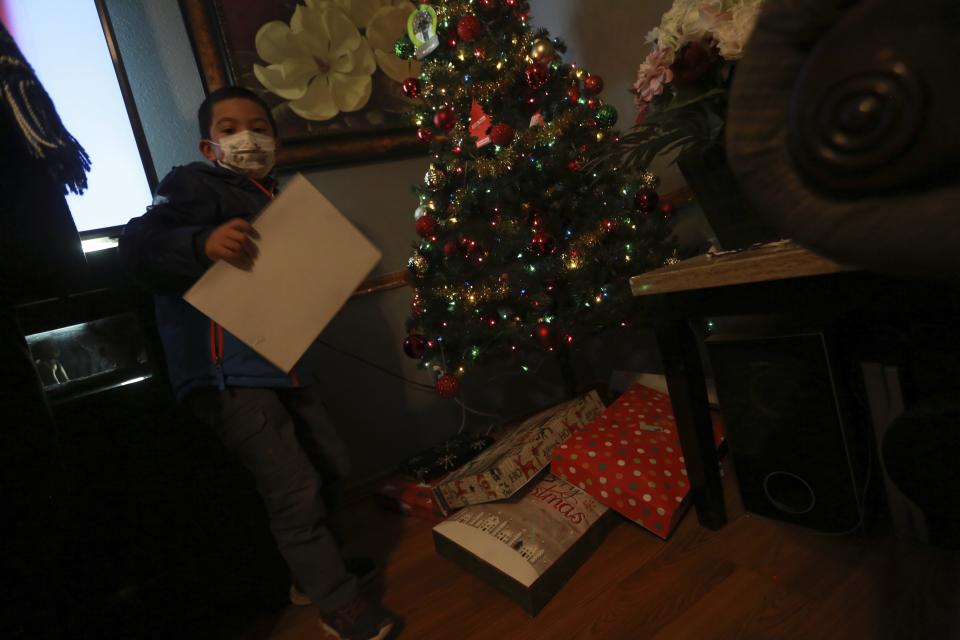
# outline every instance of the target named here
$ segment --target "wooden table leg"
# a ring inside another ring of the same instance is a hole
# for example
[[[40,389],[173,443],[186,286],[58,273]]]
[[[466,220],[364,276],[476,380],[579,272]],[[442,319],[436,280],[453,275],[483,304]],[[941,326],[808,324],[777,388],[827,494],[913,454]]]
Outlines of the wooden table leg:
[[[719,461],[714,440],[704,375],[696,336],[687,320],[667,318],[657,324],[657,337],[691,489],[692,496],[700,524],[708,529],[717,530],[726,523],[726,513],[719,467]]]

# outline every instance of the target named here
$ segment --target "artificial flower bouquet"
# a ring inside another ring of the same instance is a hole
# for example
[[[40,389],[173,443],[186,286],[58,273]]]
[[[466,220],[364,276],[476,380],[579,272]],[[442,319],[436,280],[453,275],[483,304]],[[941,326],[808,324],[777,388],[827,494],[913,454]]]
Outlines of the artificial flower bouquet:
[[[637,107],[637,128],[623,140],[639,166],[647,167],[655,156],[670,151],[688,152],[695,150],[703,151],[722,144],[723,129],[728,93],[736,61],[740,59],[764,0],[675,0],[672,7],[646,38],[653,47],[639,68],[633,91]]]

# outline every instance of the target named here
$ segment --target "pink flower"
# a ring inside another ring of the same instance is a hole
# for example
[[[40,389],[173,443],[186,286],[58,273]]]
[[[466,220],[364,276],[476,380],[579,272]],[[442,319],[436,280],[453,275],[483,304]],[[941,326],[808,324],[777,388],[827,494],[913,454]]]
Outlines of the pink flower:
[[[635,100],[638,109],[645,114],[646,110],[655,97],[661,95],[665,87],[673,81],[674,76],[671,66],[674,61],[674,51],[655,47],[640,66],[637,80],[634,86]]]

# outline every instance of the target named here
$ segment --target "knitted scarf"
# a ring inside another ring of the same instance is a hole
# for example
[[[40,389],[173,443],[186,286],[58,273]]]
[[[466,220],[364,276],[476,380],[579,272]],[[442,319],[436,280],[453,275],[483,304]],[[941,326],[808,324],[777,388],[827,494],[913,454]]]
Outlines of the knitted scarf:
[[[15,123],[31,155],[44,165],[54,180],[64,188],[64,192],[82,193],[87,187],[86,174],[91,164],[89,156],[80,144],[64,127],[50,98],[4,25],[0,22],[0,108],[8,113],[11,121]]]

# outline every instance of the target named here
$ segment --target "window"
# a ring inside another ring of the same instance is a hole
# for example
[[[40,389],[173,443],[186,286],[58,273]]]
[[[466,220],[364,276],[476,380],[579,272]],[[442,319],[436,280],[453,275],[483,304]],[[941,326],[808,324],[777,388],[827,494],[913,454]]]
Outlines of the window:
[[[52,99],[65,126],[84,147],[92,159],[88,190],[82,196],[68,195],[68,204],[87,251],[112,246],[102,239],[144,210],[151,200],[151,192],[156,180],[120,59],[111,55],[116,46],[103,0],[0,0],[0,16]]]

